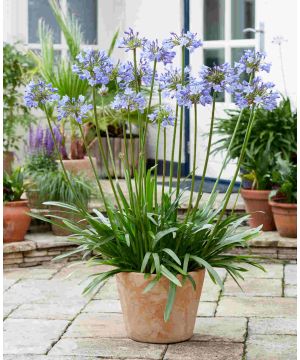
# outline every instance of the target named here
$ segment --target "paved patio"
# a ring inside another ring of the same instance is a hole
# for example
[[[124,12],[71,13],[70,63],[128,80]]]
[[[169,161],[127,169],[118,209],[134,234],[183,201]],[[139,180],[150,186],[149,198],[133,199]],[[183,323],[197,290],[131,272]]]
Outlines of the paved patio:
[[[206,276],[193,338],[188,342],[170,345],[141,344],[127,339],[124,327],[115,281],[110,279],[95,296],[83,297],[81,293],[85,283],[85,276],[100,269],[91,269],[78,264],[50,264],[39,267],[8,269],[4,271],[4,360],[51,360],[126,359],[211,360],[275,360],[279,359],[290,360],[296,359],[296,263],[265,263],[266,273],[253,269],[246,274],[242,292],[230,278],[221,270],[220,274],[225,283],[225,290],[222,295],[217,287]]]

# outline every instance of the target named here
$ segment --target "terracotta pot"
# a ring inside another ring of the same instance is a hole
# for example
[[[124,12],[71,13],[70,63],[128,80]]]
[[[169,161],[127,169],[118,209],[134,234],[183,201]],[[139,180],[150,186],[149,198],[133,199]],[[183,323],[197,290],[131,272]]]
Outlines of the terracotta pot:
[[[3,154],[3,170],[9,174],[11,174],[12,170],[12,164],[14,160],[14,153],[10,151],[4,151]]]
[[[201,293],[205,274],[205,269],[190,273],[196,284],[196,290],[194,290],[190,281],[186,280],[185,284],[181,288],[177,287],[176,295],[170,318],[166,323],[164,320],[164,314],[169,288],[169,280],[164,277],[147,293],[142,293],[145,287],[153,279],[155,275],[150,276],[148,279],[144,279],[144,274],[132,272],[128,273],[120,273],[116,275],[117,283],[124,319],[126,329],[128,337],[136,341],[151,343],[174,343],[188,340],[192,337]],[[182,281],[182,275],[176,276]]]
[[[297,237],[297,204],[291,204],[275,201],[270,201],[269,203],[272,209],[273,214],[276,226],[277,229],[280,235],[284,237],[295,238]]]
[[[89,178],[94,179],[94,173],[92,167],[92,166],[88,157],[84,157],[83,159],[77,159],[63,160],[63,163],[66,170],[75,175],[81,174],[84,175]],[[96,159],[92,157],[94,165],[96,166]],[[59,165],[60,165],[60,161],[57,161]]]
[[[83,219],[82,218],[76,214],[69,214],[62,211],[69,211],[66,209],[64,209],[60,207],[52,206],[51,206],[49,210],[49,214],[63,217],[66,219],[77,222],[77,225],[80,225],[84,226],[85,222],[81,222],[79,221]],[[66,229],[54,224],[51,224],[52,231],[54,235],[59,236],[68,236],[74,233],[73,231]],[[62,224],[63,222],[62,220],[54,218],[50,218],[54,221],[59,224]]]
[[[30,223],[32,218],[27,214],[30,210],[28,206],[28,200],[21,200],[17,201],[9,202],[4,204],[3,215],[3,220],[4,236],[3,238],[4,242],[15,242],[24,240],[25,235],[29,228]]]
[[[244,200],[247,213],[251,214],[251,219],[250,217],[249,223],[250,227],[255,227],[263,225],[262,230],[265,231],[273,231],[276,229],[271,208],[268,201],[269,198],[270,190],[255,190],[241,189],[241,194]]]

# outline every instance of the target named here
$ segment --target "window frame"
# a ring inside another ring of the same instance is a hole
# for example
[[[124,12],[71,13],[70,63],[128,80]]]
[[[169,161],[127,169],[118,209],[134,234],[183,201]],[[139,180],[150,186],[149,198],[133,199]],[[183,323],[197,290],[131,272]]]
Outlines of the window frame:
[[[28,23],[29,19],[28,14],[28,0],[21,1],[23,13],[25,14],[23,24],[23,34],[25,34],[25,39],[26,48],[32,50],[41,50],[41,43],[29,43],[29,30]],[[58,44],[53,44],[54,51],[60,51],[61,58],[66,58],[68,51],[68,47],[62,32],[61,30],[61,42]],[[97,49],[99,46],[100,32],[99,21],[100,15],[100,11],[99,0],[96,0],[97,4],[97,23],[96,21],[97,28],[96,32],[97,32],[97,44],[81,44],[87,48],[93,48]],[[62,8],[63,14],[67,14],[67,2],[73,0],[59,0]]]
[[[256,36],[252,39],[231,39],[231,8],[232,0],[225,0],[224,28],[224,40],[207,40],[203,40],[203,45],[199,52],[199,56],[200,64],[204,64],[204,49],[224,49],[224,54],[225,62],[231,63],[232,60],[231,51],[234,48],[258,48],[258,40]],[[198,33],[200,38],[204,39],[204,0],[191,0],[191,31]],[[221,103],[232,103],[231,99],[231,95],[225,92],[225,98],[224,102],[218,102]],[[257,3],[255,9],[255,28],[257,23],[257,18],[256,13]]]

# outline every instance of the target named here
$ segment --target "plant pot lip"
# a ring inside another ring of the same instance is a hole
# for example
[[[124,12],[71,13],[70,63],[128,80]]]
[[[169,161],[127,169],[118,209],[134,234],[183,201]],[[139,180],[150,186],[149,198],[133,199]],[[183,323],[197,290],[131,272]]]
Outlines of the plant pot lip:
[[[24,205],[27,206],[28,204],[28,200],[26,199],[22,199],[17,201],[12,201],[4,203],[4,206],[11,207],[23,207]]]
[[[269,201],[270,206],[274,207],[290,209],[297,209],[297,203],[285,203],[277,201],[274,199],[273,199]]]
[[[249,193],[254,194],[268,194],[273,190],[261,190],[247,189],[241,188],[241,192],[251,194]]]
[[[144,278],[145,273],[137,272],[134,271],[130,272],[121,272],[116,274],[117,277],[122,274],[123,275],[128,275],[129,277],[129,274],[139,277],[143,277]],[[199,269],[194,271],[188,272],[189,275],[194,274],[201,272],[205,272],[205,268],[201,269]],[[156,276],[156,274],[151,274],[147,279],[146,277],[145,281],[152,279]],[[183,275],[179,274],[177,274],[176,277],[178,278],[182,278]],[[161,277],[164,278],[164,276]],[[166,277],[165,279],[167,279]]]
[[[268,201],[271,190],[261,190],[243,189],[242,187],[241,192],[241,194],[244,199],[255,200],[264,200]]]

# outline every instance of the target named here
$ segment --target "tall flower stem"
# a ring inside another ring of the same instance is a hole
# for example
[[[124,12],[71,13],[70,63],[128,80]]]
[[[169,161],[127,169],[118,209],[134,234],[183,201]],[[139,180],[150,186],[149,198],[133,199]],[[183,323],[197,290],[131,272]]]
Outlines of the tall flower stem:
[[[120,211],[121,211],[121,206],[113,181],[109,171],[107,159],[105,154],[104,151],[102,140],[101,138],[97,112],[96,103],[96,91],[94,87],[93,90],[93,106],[95,122],[96,127],[96,131],[98,142],[100,153],[102,157],[107,175],[113,192],[117,205]]]
[[[158,164],[158,156],[159,146],[160,136],[161,126],[161,122],[158,123],[157,132],[156,144],[155,161],[154,175],[155,181],[156,186],[155,184],[154,190],[155,194],[154,193],[155,199],[155,208],[157,208],[158,204],[157,184],[157,178],[158,168],[157,170]]]
[[[203,188],[209,160],[211,148],[213,132],[214,121],[215,115],[216,93],[214,91],[213,95],[213,99],[211,116],[210,127],[208,143],[207,148],[205,161],[203,170],[201,178],[201,182],[199,188],[197,197],[194,208],[194,213],[196,212],[199,205],[200,200],[201,200]]]
[[[166,168],[166,129],[164,126],[163,133],[164,134],[163,141],[164,139],[163,146],[163,171],[162,186],[161,203],[162,208],[163,208],[164,194],[165,190],[165,186]]]
[[[173,183],[173,179],[174,161],[175,149],[176,139],[178,120],[178,104],[176,104],[175,116],[175,120],[173,132],[172,146],[171,155],[170,169],[169,182],[169,194],[171,194],[172,190]]]
[[[236,180],[241,166],[241,164],[244,158],[246,150],[249,140],[251,133],[252,128],[255,118],[255,107],[256,106],[252,105],[250,117],[248,125],[246,131],[246,133],[240,156],[236,167],[236,170],[228,188],[225,195],[223,202],[223,206],[214,229],[217,229],[219,224],[222,219],[225,212]],[[216,230],[214,230],[212,235],[214,235],[215,231]]]
[[[176,198],[178,197],[180,188],[181,172],[182,153],[183,139],[183,118],[184,106],[181,106],[180,113],[180,123],[179,140],[178,159],[177,177],[176,190]],[[186,47],[182,46],[182,80],[182,86],[184,83],[184,74],[185,56],[185,48]]]
[[[187,213],[186,216],[186,220],[187,220],[192,207],[192,203],[193,199],[195,184],[196,168],[196,164],[197,144],[197,138],[198,134],[197,129],[197,105],[195,102],[194,107],[194,139],[193,156],[193,160],[192,177],[191,184],[190,195]]]

